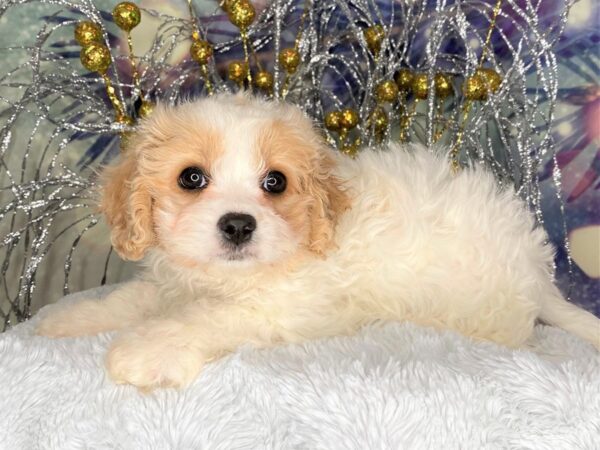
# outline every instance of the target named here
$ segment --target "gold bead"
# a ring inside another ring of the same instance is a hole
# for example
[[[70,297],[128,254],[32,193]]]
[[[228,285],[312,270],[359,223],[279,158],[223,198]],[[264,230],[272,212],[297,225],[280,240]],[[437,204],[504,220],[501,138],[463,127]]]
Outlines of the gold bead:
[[[384,108],[377,106],[373,111],[369,117],[369,127],[373,127],[376,134],[381,134],[385,132],[387,128],[389,123],[388,116]]]
[[[250,1],[246,0],[235,0],[237,1],[224,3],[230,22],[240,29],[245,30],[254,20],[256,15],[254,7]]]
[[[283,68],[287,73],[291,74],[295,73],[300,63],[300,57],[298,51],[294,48],[286,48],[281,50],[279,54],[279,61]]]
[[[154,109],[154,104],[150,102],[144,101],[142,101],[142,103],[139,108],[138,113],[138,114],[141,118],[145,118],[150,116]]]
[[[355,109],[348,108],[341,111],[341,118],[340,123],[341,127],[347,129],[351,129],[357,126],[359,122],[360,118],[358,113]]]
[[[80,59],[83,66],[88,70],[102,74],[106,72],[111,63],[111,57],[109,49],[103,44],[97,43],[93,43],[81,49],[80,55]]]
[[[398,93],[398,88],[394,81],[390,80],[381,82],[377,85],[375,94],[376,98],[379,103],[389,102],[393,102],[397,99]]]
[[[99,43],[103,41],[103,36],[101,27],[97,24],[93,22],[89,21],[78,22],[74,32],[74,36],[79,45],[83,47],[95,42]]]
[[[270,72],[266,71],[259,71],[254,78],[255,83],[258,88],[267,91],[271,91],[273,84],[273,76]]]
[[[436,97],[441,99],[445,99],[453,93],[453,90],[450,78],[448,75],[440,73],[435,75],[434,81]]]
[[[227,13],[230,10],[232,6],[240,0],[222,0],[221,5],[222,9]]]
[[[382,25],[375,25],[364,29],[363,33],[369,49],[374,55],[378,54],[381,48],[381,44],[385,36],[385,31]]]
[[[426,99],[428,96],[428,76],[424,72],[419,74],[415,74],[412,83],[411,87],[414,94],[417,99]]]
[[[400,69],[395,76],[395,80],[398,87],[400,91],[407,92],[411,89],[414,76],[413,72],[408,69]]]
[[[483,101],[487,100],[489,93],[496,93],[502,82],[501,76],[494,69],[477,69],[474,75],[466,79],[463,87],[463,91],[466,98],[470,100]]]
[[[481,101],[487,100],[487,92],[486,81],[480,74],[476,73],[475,74],[467,78],[463,86],[463,92],[465,96],[468,100]]]
[[[333,111],[328,113],[325,117],[324,123],[326,128],[331,131],[338,131],[341,129],[342,115],[342,111]]]
[[[240,83],[247,77],[248,69],[247,64],[243,61],[233,61],[229,63],[228,69],[228,73],[229,79],[235,82]]]
[[[129,32],[139,24],[141,20],[141,12],[139,8],[136,4],[129,2],[122,2],[115,6],[112,12],[113,19],[117,26],[121,29],[125,31]]]
[[[502,82],[502,78],[495,70],[487,68],[481,68],[483,69],[478,69],[476,73],[482,77],[486,83],[486,88],[493,93],[497,92]]]
[[[207,64],[209,60],[213,54],[213,49],[212,45],[208,42],[203,40],[194,40],[190,48],[190,54],[192,58],[196,62],[201,65]]]

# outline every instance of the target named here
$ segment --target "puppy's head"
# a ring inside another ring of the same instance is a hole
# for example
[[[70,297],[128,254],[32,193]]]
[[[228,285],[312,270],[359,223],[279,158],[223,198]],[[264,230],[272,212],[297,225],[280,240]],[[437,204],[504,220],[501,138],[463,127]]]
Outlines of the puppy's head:
[[[346,208],[348,202],[339,182],[331,173],[334,163],[333,155],[299,109],[290,105],[240,96],[221,95],[172,107],[160,105],[148,120],[144,121],[129,140],[121,161],[104,171],[101,207],[112,229],[112,243],[122,258],[139,260],[149,248],[155,247],[166,253],[174,262],[187,266],[248,266],[283,262],[304,249],[322,256],[331,245],[337,216]]]

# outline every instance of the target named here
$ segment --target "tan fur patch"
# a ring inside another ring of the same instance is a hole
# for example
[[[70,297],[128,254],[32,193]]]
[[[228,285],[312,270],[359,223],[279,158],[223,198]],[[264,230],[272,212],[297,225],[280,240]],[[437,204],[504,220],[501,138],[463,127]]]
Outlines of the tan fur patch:
[[[216,132],[200,124],[183,121],[167,108],[157,110],[147,122],[129,138],[127,149],[118,164],[105,170],[102,177],[102,194],[101,208],[112,228],[112,242],[118,253],[125,259],[137,260],[142,258],[147,248],[156,244],[155,223],[153,216],[153,206],[167,207],[175,214],[192,202],[197,201],[198,192],[186,192],[178,186],[179,175],[186,167],[199,166],[209,177],[212,164],[222,153],[222,139]]]
[[[103,194],[100,206],[106,217],[109,224],[112,228],[111,241],[115,249],[124,259],[137,260],[142,257],[146,249],[154,243],[155,237],[151,214],[152,200],[147,187],[139,176],[135,154],[131,152],[124,155],[118,164],[105,170],[102,176]]]
[[[268,170],[278,170],[286,175],[288,187],[284,193],[276,195],[264,194],[277,213],[284,217],[297,234],[303,238],[304,245],[315,253],[323,255],[332,243],[335,224],[339,215],[349,206],[349,201],[341,186],[341,182],[332,175],[333,159],[328,155],[330,151],[311,127],[305,125],[305,120],[298,120],[295,125],[281,121],[275,121],[266,126],[258,135],[256,147]]]

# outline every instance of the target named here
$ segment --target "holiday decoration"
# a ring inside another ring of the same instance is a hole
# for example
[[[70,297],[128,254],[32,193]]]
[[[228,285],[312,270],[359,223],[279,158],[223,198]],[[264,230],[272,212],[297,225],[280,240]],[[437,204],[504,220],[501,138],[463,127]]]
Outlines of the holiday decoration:
[[[141,12],[139,8],[136,4],[129,2],[122,2],[115,7],[112,12],[112,16],[114,21],[117,26],[128,33],[140,23],[141,19]]]
[[[347,130],[352,129],[358,125],[360,118],[358,113],[355,109],[348,108],[341,111],[341,117],[340,124],[342,128]]]
[[[190,48],[190,57],[198,63],[202,65],[207,64],[209,60],[213,55],[213,51],[212,47],[208,42],[200,40],[194,40]]]
[[[87,46],[93,43],[101,43],[103,39],[102,28],[97,24],[93,22],[87,21],[83,21],[78,24],[75,28],[74,36],[79,45],[83,47]]]
[[[429,92],[429,78],[427,73],[419,73],[414,75],[411,86],[411,90],[416,98],[416,99],[421,100],[427,99]]]
[[[205,87],[208,95],[212,95],[213,91],[213,88],[208,68],[208,64],[214,53],[212,44],[206,40],[202,40],[201,31],[198,26],[195,12],[191,0],[187,0],[188,11],[192,26],[192,34],[191,32],[192,43],[189,50],[191,58],[199,64]]]
[[[93,42],[86,45],[81,51],[80,57],[82,65],[87,69],[94,72],[98,72],[100,74],[105,74],[111,63],[111,57],[109,49],[102,43]]]
[[[258,88],[271,93],[273,86],[273,76],[270,72],[266,71],[261,71],[257,73],[255,79],[255,83]]]
[[[286,48],[281,51],[279,55],[279,60],[281,65],[286,72],[293,75],[296,71],[300,63],[300,57],[298,51],[294,48]]]
[[[396,73],[395,78],[398,87],[401,92],[408,92],[411,88],[414,76],[413,72],[410,69],[402,68]]]
[[[341,126],[342,119],[342,115],[340,111],[332,111],[326,115],[324,123],[327,129],[334,132],[340,130]]]
[[[453,91],[452,86],[451,80],[448,76],[444,74],[439,73],[435,75],[434,82],[436,97],[442,100],[446,98],[451,95]]]
[[[247,0],[238,0],[227,2],[226,11],[230,21],[237,27],[242,30],[246,30],[250,24],[251,25],[255,18],[255,10],[251,2]]]
[[[387,102],[394,102],[397,98],[399,90],[397,86],[394,81],[387,80],[380,83],[376,88],[375,94],[378,102],[384,103]]]
[[[243,61],[233,61],[229,64],[228,69],[229,79],[243,86],[243,82],[246,78],[249,70],[247,63]]]
[[[0,140],[0,173],[3,188],[0,206],[1,265],[0,276],[7,302],[0,308],[3,325],[29,317],[37,295],[50,295],[38,273],[51,257],[61,262],[64,291],[68,291],[79,250],[99,220],[95,207],[95,176],[99,169],[121,151],[128,151],[124,143],[140,119],[152,113],[154,101],[173,103],[188,97],[244,89],[266,97],[296,103],[320,125],[327,140],[350,157],[365,147],[393,141],[417,142],[448,148],[449,163],[457,170],[475,161],[486,163],[501,185],[512,184],[533,209],[539,222],[544,223],[538,174],[543,158],[552,158],[553,148],[549,127],[553,118],[558,79],[553,51],[566,21],[569,3],[561,4],[553,14],[540,16],[533,0],[442,1],[336,0],[215,1],[210,12],[197,13],[193,0],[179,2],[184,8],[178,16],[168,14],[171,9],[124,2],[109,10],[100,10],[93,1],[30,1],[48,9],[47,15],[40,15],[37,37],[29,44],[11,43],[8,52],[27,54],[25,61],[1,77],[0,94],[5,99]],[[153,33],[144,33],[146,42],[135,41],[131,33],[149,22],[158,23]],[[20,7],[21,2],[10,0],[0,7],[0,19]],[[561,186],[561,170],[556,163],[550,170],[556,192]],[[102,271],[114,262],[107,239],[101,252],[107,256]],[[33,147],[44,149],[33,157]]]
[[[374,55],[378,54],[381,48],[381,44],[385,36],[385,31],[382,25],[376,25],[366,28],[364,31],[364,37],[366,42],[369,49]]]

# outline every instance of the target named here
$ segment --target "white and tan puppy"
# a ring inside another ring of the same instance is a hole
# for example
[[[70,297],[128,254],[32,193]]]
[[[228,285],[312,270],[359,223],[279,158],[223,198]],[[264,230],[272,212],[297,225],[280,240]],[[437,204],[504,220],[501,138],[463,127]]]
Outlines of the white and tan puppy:
[[[112,228],[112,243],[122,257],[134,260],[142,259],[147,269],[138,280],[125,284],[102,301],[86,301],[58,310],[41,321],[37,333],[54,337],[88,335],[111,330],[121,330],[107,356],[107,368],[114,381],[146,388],[186,385],[195,378],[205,363],[248,343],[259,347],[352,333],[372,321],[409,320],[419,324],[454,330],[477,339],[485,339],[516,348],[529,338],[537,318],[566,329],[600,347],[600,320],[566,302],[552,282],[553,249],[546,244],[546,235],[512,191],[500,191],[492,176],[479,167],[452,174],[447,161],[421,148],[393,146],[384,151],[363,151],[355,161],[329,150],[308,119],[294,106],[245,97],[222,95],[173,107],[161,106],[139,128],[119,162],[104,173],[102,208]]]

